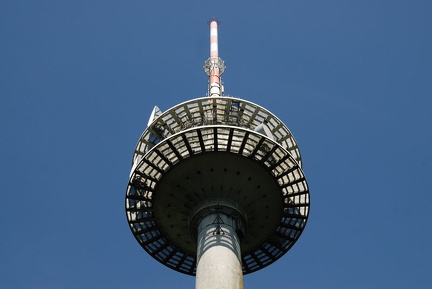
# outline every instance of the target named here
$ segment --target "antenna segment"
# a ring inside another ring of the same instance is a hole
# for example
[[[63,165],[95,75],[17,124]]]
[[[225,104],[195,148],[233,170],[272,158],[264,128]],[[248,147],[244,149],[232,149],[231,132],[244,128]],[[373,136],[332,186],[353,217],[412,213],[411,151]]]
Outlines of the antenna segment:
[[[221,77],[226,67],[223,60],[218,56],[218,27],[219,23],[216,19],[212,19],[209,21],[210,31],[210,57],[205,61],[204,65],[204,69],[206,73],[209,77],[209,84],[208,95],[216,97],[223,95],[223,87]]]
[[[217,59],[218,57],[218,32],[217,27],[218,29],[218,23],[214,20],[210,22],[210,58],[213,59]]]

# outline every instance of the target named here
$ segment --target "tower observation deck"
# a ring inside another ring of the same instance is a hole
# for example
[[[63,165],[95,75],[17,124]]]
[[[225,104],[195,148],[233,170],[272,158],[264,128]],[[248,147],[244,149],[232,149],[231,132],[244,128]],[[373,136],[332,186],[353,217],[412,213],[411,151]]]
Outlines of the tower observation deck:
[[[133,235],[145,251],[158,261],[179,272],[196,276],[196,289],[243,288],[243,275],[262,269],[283,256],[298,240],[306,224],[309,211],[309,190],[302,168],[300,151],[292,134],[282,121],[265,108],[246,100],[224,95],[221,76],[225,69],[225,64],[218,54],[218,21],[210,20],[210,58],[204,63],[204,70],[209,76],[208,95],[181,103],[163,112],[157,107],[153,110],[147,127],[140,137],[133,156],[132,167],[126,193],[126,216]]]

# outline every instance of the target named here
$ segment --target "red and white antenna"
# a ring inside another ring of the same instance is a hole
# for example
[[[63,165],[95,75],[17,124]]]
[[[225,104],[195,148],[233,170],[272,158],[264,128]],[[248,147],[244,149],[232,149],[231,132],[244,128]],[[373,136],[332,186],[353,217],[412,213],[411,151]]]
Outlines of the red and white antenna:
[[[209,21],[210,31],[210,57],[206,60],[204,65],[204,69],[207,75],[209,75],[209,85],[208,96],[219,96],[223,95],[223,87],[221,77],[225,69],[225,65],[223,60],[218,56],[218,27],[219,23],[216,19],[212,19]]]

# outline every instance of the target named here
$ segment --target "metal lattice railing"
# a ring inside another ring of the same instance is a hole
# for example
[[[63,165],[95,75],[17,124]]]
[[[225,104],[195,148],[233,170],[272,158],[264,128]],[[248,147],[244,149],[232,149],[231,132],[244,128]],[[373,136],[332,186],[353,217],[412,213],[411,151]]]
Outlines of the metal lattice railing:
[[[226,152],[242,156],[251,159],[260,164],[268,170],[277,182],[283,203],[283,215],[275,232],[257,249],[242,256],[243,270],[245,274],[255,271],[273,262],[287,252],[299,237],[305,225],[309,211],[309,192],[305,177],[298,163],[280,143],[245,127],[225,125],[208,125],[196,127],[192,126],[176,134],[168,135],[146,152],[143,151],[143,156],[132,172],[126,195],[126,214],[133,233],[138,241],[148,253],[161,262],[174,269],[190,275],[195,275],[196,258],[193,253],[184,251],[172,243],[161,231],[155,221],[154,210],[154,196],[156,184],[178,163],[195,155],[211,152]]]
[[[289,129],[272,113],[258,105],[248,101],[237,98],[229,97],[203,97],[182,103],[168,110],[155,119],[143,133],[136,147],[134,157],[134,161],[141,159],[144,154],[162,140],[184,130],[195,127],[214,125],[226,125],[240,127],[253,130],[262,124],[265,124],[271,132],[273,140],[286,149],[301,167],[301,155],[297,144]]]

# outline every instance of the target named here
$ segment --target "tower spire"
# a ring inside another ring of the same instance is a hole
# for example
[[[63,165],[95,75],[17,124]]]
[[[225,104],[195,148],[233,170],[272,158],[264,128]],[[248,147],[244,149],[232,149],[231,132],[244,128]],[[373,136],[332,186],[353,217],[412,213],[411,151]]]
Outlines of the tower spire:
[[[219,57],[218,52],[218,31],[219,21],[214,18],[209,20],[210,32],[210,57],[205,61],[204,65],[204,69],[206,73],[209,77],[209,82],[208,95],[217,97],[223,95],[223,87],[221,77],[225,69],[225,65],[223,60]]]

